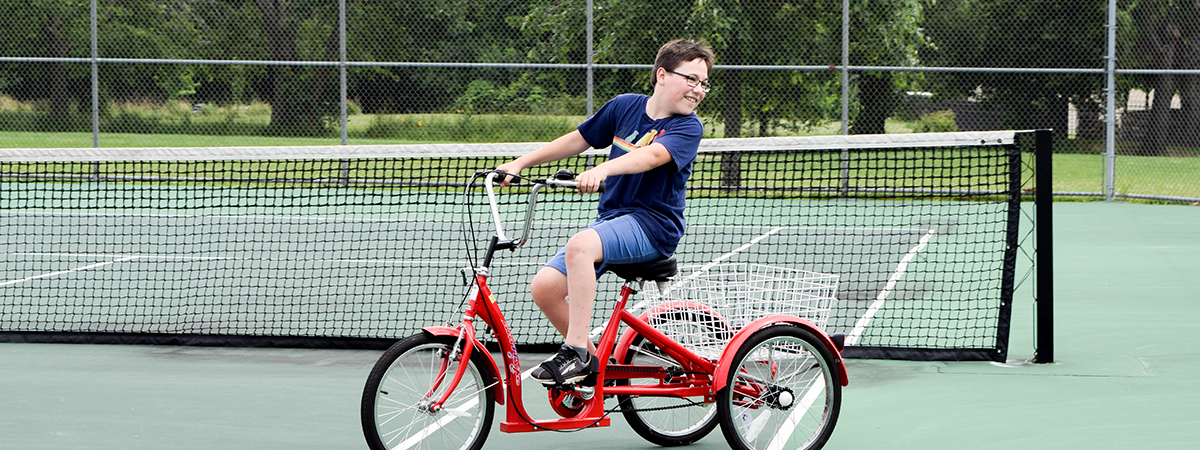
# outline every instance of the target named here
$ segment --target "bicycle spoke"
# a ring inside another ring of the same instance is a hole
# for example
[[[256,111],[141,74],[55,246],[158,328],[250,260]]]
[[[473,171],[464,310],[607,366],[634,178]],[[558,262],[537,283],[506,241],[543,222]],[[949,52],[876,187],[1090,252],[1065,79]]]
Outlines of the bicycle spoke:
[[[372,402],[363,408],[364,429],[372,448],[377,450],[412,449],[423,448],[452,450],[473,447],[484,440],[491,422],[494,402],[491,391],[496,386],[495,382],[484,385],[480,361],[471,359],[450,362],[444,358],[450,341],[444,337],[417,335],[396,344],[389,352],[373,372],[374,384],[363,394]],[[464,375],[456,384],[446,374],[452,374],[461,369]],[[443,397],[447,399],[437,411],[431,411],[434,402]]]
[[[810,386],[802,397],[800,401],[786,418],[783,423],[779,428],[779,433],[776,434],[767,448],[767,450],[781,450],[787,439],[799,426],[802,417],[807,414],[818,396],[823,392],[816,387],[824,384],[824,376],[818,375],[814,380],[818,386]]]

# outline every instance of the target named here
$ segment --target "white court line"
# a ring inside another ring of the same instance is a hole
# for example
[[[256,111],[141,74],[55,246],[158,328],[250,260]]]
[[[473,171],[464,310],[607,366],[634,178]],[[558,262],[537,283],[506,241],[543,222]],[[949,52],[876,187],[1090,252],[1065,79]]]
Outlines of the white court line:
[[[853,329],[846,337],[845,346],[853,346],[865,330],[874,316],[882,306],[900,278],[905,274],[908,265],[916,256],[919,252],[923,250],[936,232],[936,229],[928,229],[917,245],[910,249],[908,253],[901,259],[896,269],[880,292],[875,300],[856,323]]]
[[[781,450],[786,443],[787,439],[799,424],[802,418],[812,406],[818,396],[823,390],[825,382],[823,374],[819,374],[802,398],[800,402],[787,417],[784,423],[780,426],[779,431],[768,445],[767,450]]]
[[[722,261],[727,259],[743,251],[756,244],[762,240],[784,229],[784,227],[775,227],[769,231],[756,237],[744,245],[713,260],[709,263],[701,267],[696,273],[703,272]]]
[[[6,282],[0,283],[0,286],[10,285],[42,278],[66,274],[90,269],[106,265],[130,260],[139,258],[139,256],[131,256],[109,261],[103,262],[81,267],[66,270],[62,271],[37,275],[16,280],[11,280]]]
[[[392,450],[405,450],[417,444],[436,431],[459,416],[453,413],[445,413],[446,415],[424,429],[392,448]],[[473,407],[478,403],[478,399],[474,397],[458,408],[452,409],[455,411],[464,412]]]

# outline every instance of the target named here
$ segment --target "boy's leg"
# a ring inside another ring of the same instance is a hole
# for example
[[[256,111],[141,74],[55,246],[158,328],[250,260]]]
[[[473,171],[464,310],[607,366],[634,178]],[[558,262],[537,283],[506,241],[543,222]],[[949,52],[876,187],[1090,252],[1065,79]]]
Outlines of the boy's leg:
[[[534,301],[569,345],[583,347],[579,342],[584,342],[589,351],[594,354],[596,349],[586,334],[590,332],[596,285],[596,279],[599,275],[598,264],[606,257],[619,264],[646,261],[663,256],[651,246],[645,233],[632,217],[624,216],[612,220],[598,221],[589,228],[572,236],[565,247],[541,269],[533,279],[531,290]],[[573,278],[570,274],[580,275]]]
[[[557,354],[532,372],[532,377],[544,384],[572,383],[587,378],[589,367],[595,363],[587,361],[587,352],[595,354],[595,348],[588,336],[590,329],[598,274],[597,265],[606,255],[615,263],[629,263],[651,260],[662,255],[650,245],[644,232],[632,217],[625,216],[609,221],[598,222],[588,229],[574,235],[560,253],[553,258],[535,277],[532,290],[535,301],[559,332],[564,334],[565,342]],[[565,303],[564,294],[570,301]]]
[[[565,336],[564,344],[555,355],[530,373],[532,378],[546,385],[569,384],[585,381],[596,368],[595,358],[587,355],[595,353],[595,347],[588,336],[594,300],[596,281],[595,263],[601,260],[602,252],[599,235],[589,229],[575,235],[568,242],[563,251],[563,260],[567,274],[563,275],[559,267],[546,266],[536,275],[531,289],[536,302],[550,321]],[[582,281],[584,285],[582,292],[576,284]],[[564,301],[564,287],[570,302]]]
[[[570,307],[567,301],[567,276],[555,268],[549,267],[543,267],[535,276],[531,285],[531,294],[535,303],[555,328],[565,338],[569,328]],[[587,347],[590,353],[594,354],[596,350],[595,345],[589,340]]]
[[[574,235],[566,244],[567,288],[568,294],[569,320],[564,342],[569,346],[589,348],[592,344],[588,336],[590,329],[597,281],[595,269],[595,264],[603,260],[603,246],[599,235],[594,229],[588,229]]]

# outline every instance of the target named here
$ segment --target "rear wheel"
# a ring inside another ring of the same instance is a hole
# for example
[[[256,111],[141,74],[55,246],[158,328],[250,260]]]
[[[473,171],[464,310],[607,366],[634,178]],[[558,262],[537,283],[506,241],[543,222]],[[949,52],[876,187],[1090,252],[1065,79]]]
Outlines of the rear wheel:
[[[756,332],[737,351],[732,361],[727,385],[717,394],[718,409],[723,433],[732,448],[742,450],[767,449],[775,450],[820,449],[832,433],[838,417],[841,397],[841,384],[833,365],[832,355],[819,339],[809,331],[794,326],[774,326]]]
[[[449,359],[456,337],[418,334],[396,343],[383,354],[370,373],[362,396],[361,415],[363,432],[372,450],[405,449],[480,450],[491,428],[494,412],[493,378],[484,356],[477,351],[473,352],[462,379],[440,410],[431,411],[430,404],[442,397],[462,359]]]
[[[622,413],[630,427],[642,437],[648,441],[661,446],[676,446],[694,443],[708,434],[718,425],[716,408],[705,402],[703,397],[688,398],[641,396],[617,396]],[[664,375],[673,371],[677,373],[681,370],[679,364],[660,351],[656,346],[640,336],[636,336],[624,358],[624,363],[629,364],[659,366],[665,371]],[[635,385],[658,385],[659,379],[618,380],[623,386],[631,382]]]

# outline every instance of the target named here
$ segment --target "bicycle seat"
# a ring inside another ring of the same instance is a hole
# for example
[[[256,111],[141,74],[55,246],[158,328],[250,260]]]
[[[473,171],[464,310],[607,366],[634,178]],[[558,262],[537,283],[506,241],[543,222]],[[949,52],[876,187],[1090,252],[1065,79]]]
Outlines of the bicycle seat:
[[[678,273],[678,269],[677,262],[674,255],[644,262],[625,264],[610,264],[606,266],[607,270],[628,281],[666,281]]]

